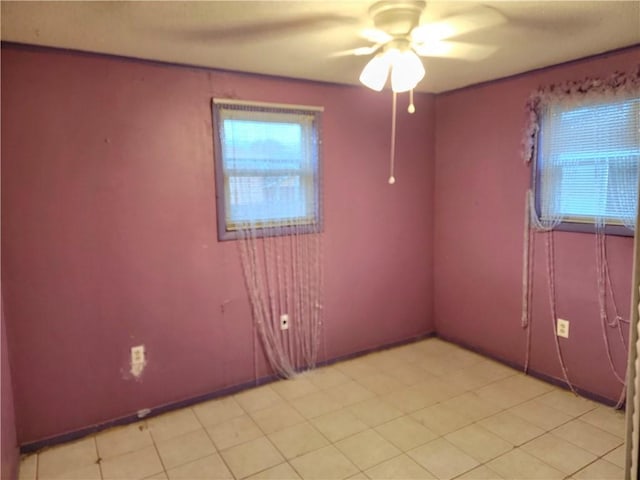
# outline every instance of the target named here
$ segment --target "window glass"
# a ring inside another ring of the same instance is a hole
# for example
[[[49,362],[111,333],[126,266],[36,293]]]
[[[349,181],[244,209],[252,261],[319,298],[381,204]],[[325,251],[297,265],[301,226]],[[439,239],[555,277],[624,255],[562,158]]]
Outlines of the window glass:
[[[218,193],[219,236],[223,238],[234,238],[233,232],[245,228],[276,228],[308,226],[315,227],[319,221],[319,142],[318,138],[319,122],[319,112],[276,106],[226,103],[214,100],[214,125],[216,140],[216,170]]]
[[[549,106],[543,114],[538,148],[537,169],[537,206],[542,220],[561,219],[566,222],[574,222],[619,225],[634,225],[637,202],[638,168],[640,157],[640,99],[634,98],[577,107]]]

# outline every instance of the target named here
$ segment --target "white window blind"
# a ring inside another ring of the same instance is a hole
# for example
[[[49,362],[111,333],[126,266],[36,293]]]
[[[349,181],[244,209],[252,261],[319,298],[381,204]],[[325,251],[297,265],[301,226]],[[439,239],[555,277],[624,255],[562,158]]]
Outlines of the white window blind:
[[[217,131],[218,149],[217,175],[222,177],[223,198],[224,208],[219,209],[219,215],[223,213],[226,232],[233,231],[243,228],[261,228],[311,225],[317,223],[319,213],[318,196],[318,161],[319,157],[318,132],[318,112],[278,106],[271,107],[260,104],[239,104],[216,101],[214,105],[215,127]]]
[[[546,109],[542,118],[537,165],[537,201],[541,218],[545,221],[556,220],[585,223],[626,225],[630,227],[634,224],[637,205],[638,166],[640,159],[640,98],[634,98],[599,103],[576,107],[554,105]]]

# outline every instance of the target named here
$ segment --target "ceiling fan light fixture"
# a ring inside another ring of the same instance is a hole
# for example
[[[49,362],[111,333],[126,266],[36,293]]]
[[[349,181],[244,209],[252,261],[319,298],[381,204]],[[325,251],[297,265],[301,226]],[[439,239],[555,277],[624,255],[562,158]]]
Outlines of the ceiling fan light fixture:
[[[376,91],[381,91],[386,83],[390,68],[391,68],[391,61],[386,51],[373,57],[365,66],[359,78],[360,82],[366,86]]]
[[[416,53],[411,50],[397,51],[393,54],[393,58],[391,62],[391,86],[393,91],[398,93],[408,91],[414,89],[419,82],[425,77],[425,70],[423,65]]]

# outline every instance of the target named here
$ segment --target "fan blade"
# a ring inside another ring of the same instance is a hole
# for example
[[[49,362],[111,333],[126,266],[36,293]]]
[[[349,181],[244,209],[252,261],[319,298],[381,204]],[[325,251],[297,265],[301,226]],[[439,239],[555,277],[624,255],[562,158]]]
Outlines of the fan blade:
[[[373,28],[367,28],[369,29],[364,29],[360,32],[360,36],[365,39],[371,42],[381,44],[385,43],[391,40],[393,37],[387,33],[379,29]]]
[[[338,57],[349,56],[353,55],[358,56],[370,55],[376,52],[383,44],[376,44],[371,46],[365,47],[360,47],[343,51],[333,53],[328,56],[331,58]]]
[[[417,54],[421,56],[454,58],[473,61],[478,61],[487,58],[498,50],[496,46],[481,45],[462,42],[438,41],[425,44],[412,44],[412,47]]]
[[[465,34],[477,30],[497,26],[506,23],[506,17],[496,10],[489,7],[477,7],[468,13],[449,17],[442,20],[418,26],[412,30],[411,35],[412,40],[417,43],[424,43],[431,42]]]
[[[287,36],[298,32],[304,33],[310,29],[322,29],[345,24],[352,24],[358,20],[350,17],[334,14],[310,14],[296,16],[291,18],[232,25],[221,27],[214,26],[210,28],[179,32],[174,32],[175,35],[187,40],[206,41],[231,41],[235,42],[248,41],[254,41],[258,38],[263,39],[272,36]]]

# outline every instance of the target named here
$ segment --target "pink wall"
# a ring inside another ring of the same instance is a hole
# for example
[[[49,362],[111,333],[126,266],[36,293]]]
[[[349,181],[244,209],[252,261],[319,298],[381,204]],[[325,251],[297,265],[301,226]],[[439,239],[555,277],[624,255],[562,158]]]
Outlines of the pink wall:
[[[630,50],[440,95],[436,99],[435,235],[434,240],[434,317],[438,334],[508,361],[523,365],[525,356],[525,332],[520,328],[524,205],[525,192],[530,182],[530,167],[521,162],[520,151],[524,119],[524,106],[529,94],[541,85],[593,76],[606,76],[616,70],[628,70],[638,63],[640,48]],[[595,240],[592,234],[554,233],[556,240],[556,285],[559,317],[570,320],[570,339],[560,341],[571,379],[577,386],[616,401],[621,389],[610,370],[599,323],[595,258]],[[531,369],[559,379],[561,374],[553,340],[554,330],[549,311],[543,237],[538,235],[536,250]],[[627,320],[631,294],[632,238],[608,237],[609,259],[617,301]],[[612,336],[611,343],[615,364],[622,373],[626,365],[626,352],[617,336]]]
[[[255,379],[251,320],[235,243],[216,241],[215,202],[210,101],[213,96],[296,104],[324,105],[325,273],[326,356],[330,358],[432,332],[433,130],[434,101],[431,95],[417,95],[415,116],[399,113],[396,186],[387,185],[391,98],[368,89],[219,72],[59,51],[2,46],[2,272],[6,319],[11,355],[19,442],[30,442],[154,407]],[[131,345],[146,344],[149,363],[140,382],[131,379],[126,370]],[[257,375],[269,373],[262,364]]]
[[[17,444],[15,421],[14,401],[6,338],[4,312],[2,303],[0,301],[1,345],[0,355],[1,357],[1,385],[0,389],[1,393],[1,427],[0,450],[0,477],[4,480],[11,480],[17,477],[17,470],[19,454]]]

